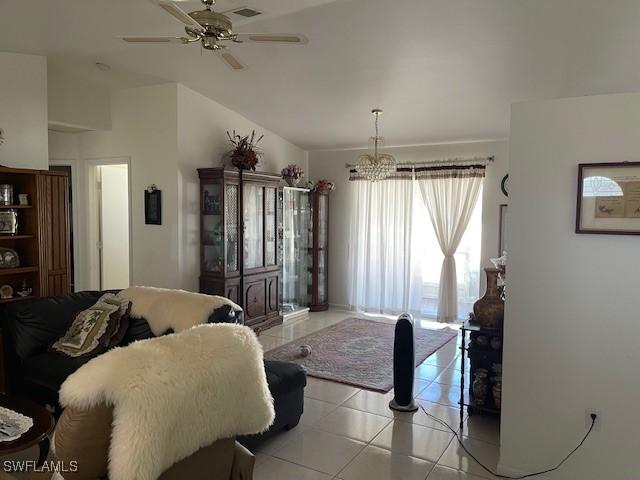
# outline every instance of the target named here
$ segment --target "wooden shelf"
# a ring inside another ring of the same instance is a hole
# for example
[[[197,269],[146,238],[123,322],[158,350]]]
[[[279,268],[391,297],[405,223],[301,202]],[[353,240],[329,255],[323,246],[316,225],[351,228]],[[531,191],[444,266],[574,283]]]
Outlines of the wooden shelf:
[[[32,235],[6,235],[0,234],[0,240],[14,240],[31,239],[35,237]]]
[[[0,209],[25,209],[32,208],[32,205],[0,205]]]
[[[20,297],[21,296],[9,298],[6,299],[0,298],[0,304],[3,304],[17,302],[27,300],[32,298],[36,298],[32,295],[28,295],[30,296]]]
[[[35,266],[32,266],[28,267],[24,267],[4,269],[0,269],[0,276],[15,275],[27,273],[38,272],[39,268]]]

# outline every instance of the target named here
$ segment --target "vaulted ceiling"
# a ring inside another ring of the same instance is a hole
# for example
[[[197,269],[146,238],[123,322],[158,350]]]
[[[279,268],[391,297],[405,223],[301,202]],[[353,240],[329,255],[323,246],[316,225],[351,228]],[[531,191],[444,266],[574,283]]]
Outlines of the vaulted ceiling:
[[[99,61],[110,64],[113,70],[94,74],[109,76],[118,87],[170,81],[178,81],[231,108],[306,149],[363,146],[372,131],[370,108],[379,106],[385,110],[382,126],[388,144],[397,145],[507,137],[511,103],[519,101],[640,90],[640,1],[629,0],[220,0],[215,9],[223,11],[247,5],[265,13],[246,21],[232,15],[238,32],[304,33],[310,42],[303,46],[250,44],[234,46],[233,51],[249,69],[234,73],[213,54],[194,45],[130,45],[116,38],[125,35],[183,35],[182,25],[148,0],[2,0],[0,4],[0,50],[46,55],[59,65],[77,68]],[[186,11],[200,9],[198,1],[180,2]]]

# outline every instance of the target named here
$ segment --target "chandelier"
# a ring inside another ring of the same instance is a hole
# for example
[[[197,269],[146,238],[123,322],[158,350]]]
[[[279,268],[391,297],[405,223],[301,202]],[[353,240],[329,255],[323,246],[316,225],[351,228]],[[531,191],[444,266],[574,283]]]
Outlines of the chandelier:
[[[379,152],[383,148],[384,140],[379,134],[379,116],[384,112],[380,109],[373,109],[372,112],[375,118],[375,136],[370,138],[370,152],[360,156],[354,169],[367,180],[374,182],[387,178],[396,171],[396,159],[391,155]]]

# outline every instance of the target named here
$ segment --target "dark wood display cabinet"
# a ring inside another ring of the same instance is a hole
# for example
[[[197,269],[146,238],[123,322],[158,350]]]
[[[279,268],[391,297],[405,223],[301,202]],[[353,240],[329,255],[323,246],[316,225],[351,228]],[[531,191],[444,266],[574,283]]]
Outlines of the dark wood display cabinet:
[[[244,307],[245,323],[257,332],[282,322],[280,307],[280,268],[278,257],[280,221],[278,211],[278,188],[281,178],[276,174],[243,171],[221,168],[198,169],[201,192],[200,210],[201,214],[201,261],[200,292],[224,296]]]
[[[5,287],[0,304],[4,304],[41,296],[64,295],[70,293],[70,258],[68,177],[66,173],[58,172],[0,167],[0,184],[11,185],[13,192],[13,200],[10,205],[0,205],[1,222],[0,247],[15,251],[19,258],[19,265],[13,268],[6,265],[0,267],[0,287],[6,286],[11,287],[12,293]],[[7,231],[7,220],[13,215],[17,219],[17,227],[14,232]],[[27,194],[26,204],[19,204],[19,194]],[[24,288],[31,289],[31,294],[20,296],[18,292],[26,293]]]
[[[460,426],[462,432],[465,407],[470,415],[480,414],[484,415],[499,416],[501,411],[502,383],[503,329],[487,329],[480,326],[471,320],[465,321],[461,329],[462,336],[461,357]],[[470,372],[466,371],[465,358],[469,359]],[[468,381],[465,379],[468,374]]]
[[[309,301],[309,307],[310,311],[314,312],[327,310],[329,305],[328,300],[328,239],[329,217],[329,191],[310,191],[312,214],[312,226],[311,267],[311,277]]]

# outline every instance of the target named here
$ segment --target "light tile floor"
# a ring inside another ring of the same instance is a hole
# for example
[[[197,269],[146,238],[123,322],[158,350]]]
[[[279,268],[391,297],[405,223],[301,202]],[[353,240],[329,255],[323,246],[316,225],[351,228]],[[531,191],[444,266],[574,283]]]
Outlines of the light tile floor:
[[[493,478],[465,453],[449,431],[420,410],[414,414],[393,412],[387,406],[394,393],[382,394],[309,377],[305,393],[304,413],[298,426],[291,431],[282,433],[259,446],[256,452],[255,480],[319,480],[324,479],[347,480],[480,480]],[[460,377],[459,339],[454,339],[417,367],[414,394],[421,405],[432,414],[444,420],[457,430],[459,425],[459,412],[458,408]],[[350,312],[330,310],[322,313],[311,313],[309,318],[275,327],[262,333],[259,339],[266,351],[355,315]],[[465,443],[482,461],[495,471],[499,453],[499,424],[497,420],[474,416],[465,419],[464,430]],[[395,322],[389,318],[382,321]],[[427,328],[430,322],[423,322]]]

